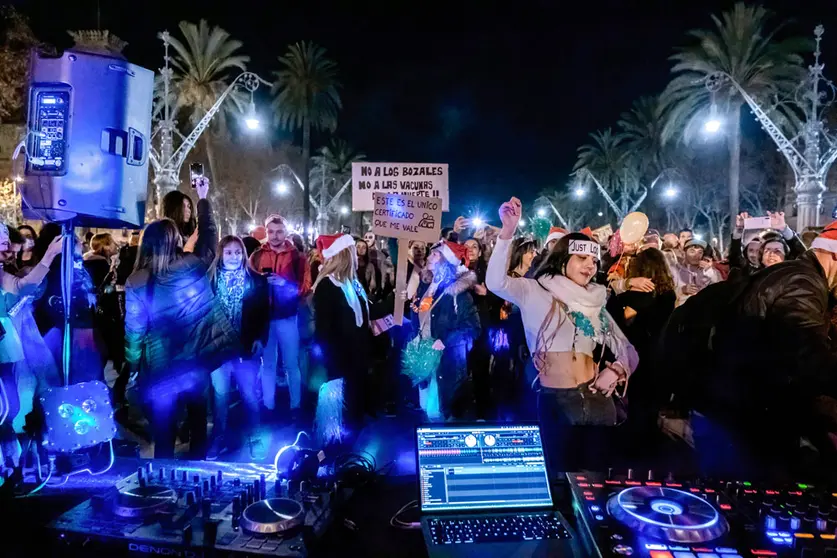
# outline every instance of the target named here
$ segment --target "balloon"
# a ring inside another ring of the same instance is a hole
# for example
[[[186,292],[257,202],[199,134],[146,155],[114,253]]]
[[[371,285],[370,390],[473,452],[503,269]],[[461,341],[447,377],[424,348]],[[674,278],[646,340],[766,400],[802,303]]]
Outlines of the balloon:
[[[647,216],[641,212],[634,212],[629,214],[624,218],[619,230],[622,242],[626,244],[632,244],[637,242],[643,238],[649,227],[649,221]]]

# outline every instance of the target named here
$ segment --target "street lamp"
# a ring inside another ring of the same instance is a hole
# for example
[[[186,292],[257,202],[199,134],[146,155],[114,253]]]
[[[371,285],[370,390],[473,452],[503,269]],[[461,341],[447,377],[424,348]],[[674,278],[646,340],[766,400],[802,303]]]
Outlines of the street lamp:
[[[526,225],[526,220],[521,218],[518,223],[520,227],[525,227]]]
[[[837,140],[824,126],[825,114],[837,97],[837,87],[823,75],[824,64],[820,62],[820,42],[825,29],[821,24],[814,28],[815,42],[814,63],[808,66],[808,75],[796,88],[793,99],[788,99],[805,114],[805,120],[797,135],[789,140],[753,98],[728,73],[720,71],[708,75],[705,79],[705,87],[714,96],[727,82],[739,93],[763,128],[771,137],[788,162],[794,172],[798,211],[796,229],[801,230],[809,226],[818,226],[823,193],[826,189],[825,178],[831,166],[837,159]]]
[[[546,215],[546,209],[542,208],[538,208],[536,212],[537,216],[541,218],[544,218]]]
[[[721,121],[715,117],[711,117],[704,125],[704,130],[709,133],[715,134],[719,131],[721,127]]]
[[[663,194],[665,198],[670,200],[675,198],[677,195],[677,190],[674,186],[670,185],[666,188],[666,189]]]
[[[276,192],[280,195],[284,195],[288,193],[288,187],[287,182],[283,179],[276,184]]]
[[[343,215],[347,215],[349,214],[349,210],[348,207],[345,206],[341,206],[340,209],[340,214]]]
[[[472,222],[474,228],[478,229],[483,227],[485,223],[483,219],[480,217],[474,217],[471,222]]]
[[[603,217],[603,215],[604,215],[602,211],[600,211],[597,213],[598,217]]]
[[[152,136],[152,140],[159,134],[159,150],[152,146],[149,151],[149,161],[153,169],[158,208],[164,194],[177,188],[179,181],[180,170],[187,157],[196,144],[201,135],[208,127],[211,121],[229,95],[238,87],[243,87],[250,92],[250,103],[245,118],[245,124],[250,130],[259,128],[259,122],[253,99],[253,94],[261,84],[271,85],[253,72],[245,71],[238,75],[218,97],[213,105],[204,115],[191,132],[175,149],[174,138],[177,134],[176,115],[171,104],[171,81],[175,74],[170,65],[171,59],[169,55],[170,34],[166,30],[159,35],[164,45],[164,66],[160,71],[163,84],[163,104],[162,119],[158,124]]]
[[[584,197],[586,192],[584,188],[580,186],[577,186],[574,191],[574,194],[576,198],[582,198]]]

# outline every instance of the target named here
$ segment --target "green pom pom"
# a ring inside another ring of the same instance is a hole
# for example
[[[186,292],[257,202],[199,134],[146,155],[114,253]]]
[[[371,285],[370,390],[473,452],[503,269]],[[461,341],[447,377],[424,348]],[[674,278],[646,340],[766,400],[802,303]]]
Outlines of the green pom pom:
[[[436,371],[441,360],[442,352],[432,348],[435,340],[431,339],[423,339],[418,337],[406,345],[402,355],[402,373],[409,377],[412,381],[413,385],[418,385],[431,377]]]
[[[552,226],[552,223],[548,219],[544,218],[536,218],[532,220],[532,224],[531,229],[538,240],[542,243],[544,243],[547,237]]]

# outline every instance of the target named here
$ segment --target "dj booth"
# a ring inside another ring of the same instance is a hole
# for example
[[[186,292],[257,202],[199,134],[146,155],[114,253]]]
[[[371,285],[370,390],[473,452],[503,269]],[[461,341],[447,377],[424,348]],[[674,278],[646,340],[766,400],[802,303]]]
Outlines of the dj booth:
[[[685,478],[663,471],[627,469],[563,474],[547,469],[537,425],[446,424],[416,428],[417,476],[390,476],[382,472],[356,483],[344,479],[278,481],[273,464],[263,464],[117,459],[112,469],[103,475],[81,477],[7,504],[12,520],[4,523],[2,556],[259,556],[303,557],[310,556],[399,556],[547,556],[673,558],[837,558],[837,491],[802,483],[771,485],[740,479]],[[418,499],[418,508],[404,505]]]

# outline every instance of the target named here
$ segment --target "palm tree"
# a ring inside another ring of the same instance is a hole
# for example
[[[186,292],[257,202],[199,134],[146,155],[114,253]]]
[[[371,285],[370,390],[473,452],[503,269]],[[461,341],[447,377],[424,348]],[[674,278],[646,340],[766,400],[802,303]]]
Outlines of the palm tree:
[[[770,13],[762,7],[736,3],[732,10],[722,14],[721,18],[712,15],[714,29],[699,29],[689,32],[694,43],[680,49],[670,58],[674,63],[672,71],[675,75],[662,95],[663,103],[670,112],[664,130],[664,141],[679,140],[689,141],[702,127],[714,103],[723,113],[731,124],[728,128],[729,166],[729,208],[731,216],[737,215],[739,208],[739,192],[741,137],[740,123],[743,100],[735,87],[727,81],[712,95],[705,86],[706,78],[716,72],[725,72],[753,97],[764,102],[786,94],[798,85],[804,74],[803,59],[800,54],[808,49],[810,44],[806,39],[795,37],[780,40],[775,37],[784,25],[778,25],[772,30],[766,29]]]
[[[636,164],[642,178],[650,179],[671,164],[662,141],[665,122],[658,97],[643,97],[634,102],[630,110],[622,114],[618,123],[620,144],[627,154]]]
[[[230,34],[219,26],[210,27],[206,20],[201,20],[197,25],[184,21],[179,24],[185,43],[173,37],[168,38],[175,53],[171,61],[175,71],[174,85],[178,108],[187,112],[191,123],[196,124],[211,108],[229,85],[231,78],[235,79],[239,73],[245,71],[249,57],[238,53],[244,43],[230,38]],[[217,129],[224,131],[228,129],[228,117],[242,113],[248,99],[242,91],[233,91],[227,98],[223,107],[216,117]],[[209,133],[202,136],[212,177],[217,180],[214,157]]]
[[[304,41],[290,46],[286,54],[278,59],[283,68],[273,73],[276,77],[271,91],[275,96],[272,104],[278,124],[289,130],[302,130],[302,155],[306,170],[302,173],[304,209],[303,226],[307,232],[310,221],[310,174],[311,164],[310,155],[311,129],[333,131],[337,128],[337,115],[342,106],[338,91],[337,64],[327,57],[325,49],[313,43]]]
[[[329,211],[334,209],[333,205],[343,194],[350,184],[352,169],[352,163],[365,160],[366,156],[352,148],[345,140],[337,139],[332,139],[328,145],[322,147],[317,154],[311,158],[313,164],[310,174],[310,183],[312,188],[318,191],[320,208],[318,216],[319,227],[322,232],[327,223]]]
[[[626,148],[626,143],[620,135],[614,133],[610,128],[603,131],[590,134],[592,142],[585,144],[578,148],[578,158],[574,167],[575,171],[586,170],[598,180],[614,201],[619,208],[616,216],[620,218],[625,215],[632,204],[632,199],[639,189],[639,179],[636,167],[636,159],[630,155]]]

